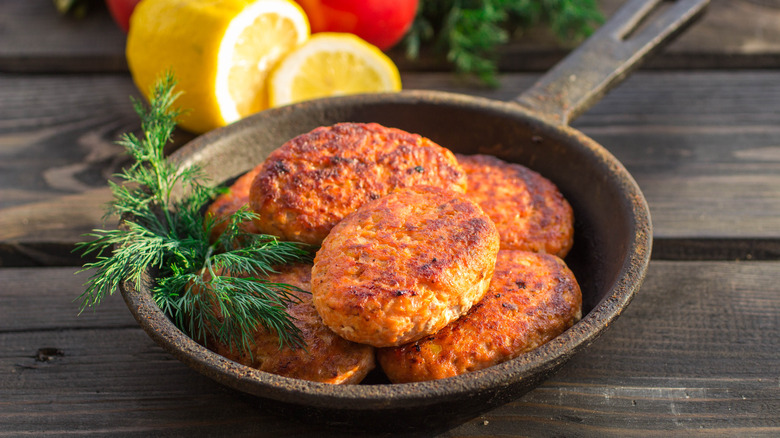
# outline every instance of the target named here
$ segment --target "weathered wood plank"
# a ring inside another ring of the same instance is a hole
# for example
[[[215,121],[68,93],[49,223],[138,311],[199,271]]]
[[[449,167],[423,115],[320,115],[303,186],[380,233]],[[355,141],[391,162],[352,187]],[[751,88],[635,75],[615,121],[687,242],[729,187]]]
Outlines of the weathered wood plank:
[[[728,72],[702,72],[691,77],[680,73],[636,76],[614,93],[608,96],[574,124],[614,153],[636,178],[651,206],[656,239],[706,238],[753,238],[777,240],[780,234],[780,117],[777,112],[764,110],[772,106],[766,102],[780,98],[780,72],[740,74],[739,84],[731,83]]]
[[[128,70],[124,54],[125,35],[113,22],[103,2],[93,1],[90,13],[81,19],[59,15],[51,1],[32,1],[0,0],[0,72],[123,72]]]
[[[80,268],[67,267],[63,268],[0,268],[0,333],[41,332],[110,328],[116,330],[138,327],[119,295],[110,297],[99,306],[99,312],[94,309],[88,309],[79,314],[81,301],[79,297],[84,290],[84,285],[93,271],[77,273]]]
[[[82,235],[94,229],[114,225],[114,220],[104,223],[105,204],[112,198],[105,182],[128,161],[121,147],[114,143],[121,133],[140,130],[140,122],[132,107],[130,98],[139,96],[129,76],[125,74],[98,76],[42,76],[0,75],[0,150],[0,266],[73,265],[79,257],[71,253],[74,243],[85,240]],[[173,148],[194,137],[190,133],[178,132]]]
[[[32,1],[0,0],[0,72],[121,72],[127,69],[124,53],[125,36],[113,23],[101,2],[95,1],[91,13],[81,20],[59,16],[49,1]],[[771,0],[713,0],[704,18],[647,64],[647,68],[766,68],[780,66],[780,7]],[[547,70],[564,56],[573,45],[561,43],[544,25],[529,30],[501,49],[500,68],[505,71],[532,71]],[[403,70],[448,70],[452,68],[438,56],[427,54],[416,60],[407,60],[401,46],[390,53]],[[599,5],[605,16],[611,15],[625,0],[599,0]],[[46,29],[46,32],[30,32],[30,29]]]
[[[705,72],[640,72],[629,79],[573,124],[614,153],[636,178],[649,201],[653,217],[659,257],[675,259],[718,258],[776,258],[780,252],[780,92],[780,73],[775,71]],[[125,162],[120,147],[112,143],[121,132],[138,130],[138,122],[127,97],[137,94],[128,76],[31,76],[0,75],[0,101],[11,104],[0,106],[0,265],[14,266],[78,264],[78,258],[70,252],[74,243],[84,240],[81,235],[102,225],[103,206],[110,197],[104,181]],[[436,89],[508,100],[521,93],[539,76],[534,74],[505,74],[499,89],[468,88],[446,73],[404,74],[407,89]],[[179,132],[177,145],[193,137],[189,133]],[[697,245],[680,244],[695,241]]]
[[[780,358],[780,262],[653,262],[641,291],[623,315],[605,335],[537,389],[514,401],[440,435],[446,437],[485,436],[695,436],[776,436],[780,431],[780,382],[777,374]],[[0,435],[87,433],[105,435],[210,436],[226,430],[259,436],[297,435],[340,436],[342,431],[322,431],[302,418],[293,419],[270,415],[248,398],[242,397],[193,372],[161,350],[138,328],[118,295],[109,298],[97,312],[76,318],[71,300],[80,292],[83,278],[73,276],[71,268],[4,269],[0,271],[0,394]]]
[[[0,334],[0,341],[4,346],[1,357],[3,397],[0,403],[0,434],[62,435],[76,433],[118,436],[173,436],[217,436],[228,427],[240,435],[263,431],[269,436],[293,433],[307,427],[268,415],[206,378],[194,373],[150,343],[148,337],[136,328],[105,328],[74,331],[66,330]],[[50,353],[41,359],[41,351]]]
[[[648,60],[642,67],[648,69],[776,68],[780,63],[780,4],[772,0],[712,0],[704,16],[670,44]],[[500,68],[505,71],[547,70],[565,56],[571,47],[560,43],[545,27],[532,29],[523,36],[502,49]],[[626,0],[598,0],[598,4],[606,17],[610,17]]]

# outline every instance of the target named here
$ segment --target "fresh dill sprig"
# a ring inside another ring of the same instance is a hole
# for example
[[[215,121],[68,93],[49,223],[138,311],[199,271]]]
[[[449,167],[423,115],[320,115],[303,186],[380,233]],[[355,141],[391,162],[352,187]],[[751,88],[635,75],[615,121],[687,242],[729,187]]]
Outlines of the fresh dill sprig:
[[[453,65],[456,72],[475,76],[488,85],[497,85],[496,78],[499,46],[508,42],[511,36],[540,22],[547,23],[558,38],[565,41],[576,41],[592,33],[595,27],[604,21],[595,0],[421,0],[417,15],[404,41],[407,56],[413,59],[417,57],[422,46],[431,43],[435,51],[445,53],[448,61]]]
[[[297,300],[294,286],[269,282],[263,279],[276,266],[305,259],[309,254],[301,244],[280,241],[273,236],[249,234],[242,231],[240,223],[256,218],[254,213],[242,208],[228,218],[225,231],[212,243],[209,239],[216,224],[214,218],[205,218],[201,208],[216,195],[219,189],[206,185],[204,173],[197,167],[180,169],[164,156],[164,147],[171,139],[179,112],[171,107],[177,97],[173,75],[168,73],[156,83],[148,108],[140,100],[134,100],[134,108],[141,118],[142,137],[125,133],[119,141],[133,159],[133,163],[116,175],[121,183],[108,182],[114,196],[105,217],[118,216],[123,220],[117,229],[98,229],[86,235],[94,240],[78,244],[75,250],[94,257],[95,261],[85,263],[82,271],[94,270],[80,299],[80,311],[96,306],[127,280],[140,289],[144,272],[154,268],[156,281],[151,286],[153,298],[164,313],[183,331],[201,342],[216,341],[245,351],[254,341],[252,333],[260,325],[278,334],[280,346],[304,347],[300,332],[286,311],[286,304]],[[187,195],[174,196],[174,187]]]

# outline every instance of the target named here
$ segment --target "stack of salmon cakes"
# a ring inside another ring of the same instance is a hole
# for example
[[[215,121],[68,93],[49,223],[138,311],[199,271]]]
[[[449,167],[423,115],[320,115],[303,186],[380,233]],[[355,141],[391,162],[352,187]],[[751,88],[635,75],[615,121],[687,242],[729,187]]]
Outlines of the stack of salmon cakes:
[[[233,353],[224,346],[212,346],[218,353],[255,368],[290,377],[332,383],[358,383],[375,365],[374,356],[390,381],[397,383],[445,378],[492,366],[534,349],[571,327],[581,316],[582,297],[576,279],[563,260],[573,243],[573,210],[554,184],[530,169],[486,155],[459,156],[422,136],[372,123],[343,123],[316,129],[286,142],[211,204],[206,213],[218,223],[238,208],[249,208],[257,215],[254,221],[242,225],[246,231],[269,234],[318,247],[312,266],[280,267],[280,278],[307,291],[296,308],[288,308],[310,349],[290,351],[268,341],[270,335],[260,326],[252,354]]]

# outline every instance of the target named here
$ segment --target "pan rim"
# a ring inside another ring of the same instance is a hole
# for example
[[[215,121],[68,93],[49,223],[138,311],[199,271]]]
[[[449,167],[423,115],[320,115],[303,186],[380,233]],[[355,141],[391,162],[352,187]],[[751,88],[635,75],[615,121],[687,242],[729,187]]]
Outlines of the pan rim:
[[[475,111],[486,110],[514,114],[560,131],[586,147],[617,175],[623,186],[623,192],[632,205],[635,225],[634,238],[628,243],[624,260],[616,280],[601,300],[574,326],[545,344],[518,357],[485,369],[441,380],[396,384],[356,385],[335,385],[307,381],[275,375],[235,363],[201,346],[175,327],[155,304],[147,290],[138,290],[131,284],[123,284],[120,290],[131,312],[147,334],[167,351],[189,366],[223,384],[243,392],[278,401],[323,408],[343,407],[353,410],[377,410],[395,408],[399,402],[405,407],[432,405],[444,398],[465,397],[476,392],[490,391],[528,379],[542,372],[556,368],[577,352],[589,345],[617,318],[639,290],[649,262],[652,242],[652,226],[646,201],[634,179],[617,159],[599,144],[577,130],[566,125],[558,125],[535,116],[517,104],[441,91],[407,90],[401,92],[333,97],[268,110],[197,137],[172,155],[183,167],[197,160],[199,154],[219,139],[251,129],[257,117],[272,118],[305,106],[320,108],[337,103],[344,106],[369,102],[413,104],[420,102],[464,106]]]

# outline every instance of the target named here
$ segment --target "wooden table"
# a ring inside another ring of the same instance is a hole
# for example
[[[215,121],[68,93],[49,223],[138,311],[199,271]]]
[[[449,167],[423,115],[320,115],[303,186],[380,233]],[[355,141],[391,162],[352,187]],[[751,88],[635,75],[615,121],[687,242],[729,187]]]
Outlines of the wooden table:
[[[617,155],[635,177],[650,203],[655,229],[653,258],[645,284],[631,306],[606,334],[541,386],[515,401],[447,431],[435,431],[440,436],[780,436],[780,37],[780,2],[773,0],[715,0],[704,20],[573,124]],[[60,18],[49,1],[0,0],[0,436],[86,435],[109,436],[338,436],[347,432],[322,428],[306,419],[272,416],[256,403],[195,373],[163,351],[140,329],[117,294],[95,311],[78,316],[76,300],[86,274],[73,275],[82,261],[70,251],[85,232],[102,225],[103,205],[109,198],[105,180],[125,162],[120,148],[112,143],[119,133],[139,128],[127,97],[136,94],[123,59],[124,37],[100,8],[80,22]],[[443,71],[420,71],[433,65],[402,61],[404,87],[448,90],[508,100],[521,92],[568,49],[552,43],[542,30],[507,48],[499,89],[468,88]],[[607,13],[622,2],[601,2]],[[192,137],[181,133],[179,144]]]

